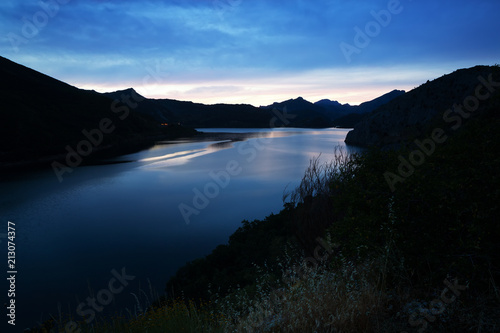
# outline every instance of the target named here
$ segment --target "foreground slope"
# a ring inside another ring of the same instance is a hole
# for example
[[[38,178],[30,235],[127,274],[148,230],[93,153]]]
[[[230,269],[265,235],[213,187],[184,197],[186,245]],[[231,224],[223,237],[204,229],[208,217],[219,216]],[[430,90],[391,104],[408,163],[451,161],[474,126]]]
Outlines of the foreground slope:
[[[274,332],[285,326],[290,332],[317,331],[365,332],[420,330],[456,332],[467,331],[497,332],[500,327],[500,298],[497,292],[500,281],[500,226],[498,222],[500,195],[499,160],[500,142],[500,89],[491,92],[487,102],[475,116],[462,119],[460,127],[449,133],[445,142],[435,143],[430,153],[430,141],[426,141],[427,153],[419,165],[401,167],[402,160],[410,160],[415,151],[411,149],[392,150],[370,149],[363,154],[340,162],[334,168],[315,166],[308,170],[294,200],[278,215],[272,215],[261,221],[247,222],[230,237],[228,244],[217,247],[210,255],[187,264],[168,282],[166,291],[172,295],[182,294],[190,298],[228,296],[218,301],[225,316],[227,307],[237,309],[232,315],[232,327],[243,322],[262,332]],[[436,124],[431,116],[422,122],[422,133],[406,139],[423,141],[429,138]],[[285,248],[300,245],[306,254],[292,257],[291,263],[280,265],[280,258],[288,258],[292,252]],[[459,93],[453,89],[426,101],[430,104],[445,102]],[[488,70],[476,67],[468,78],[474,82],[479,74],[489,80]],[[385,176],[389,171],[402,177],[396,184],[391,184]],[[475,93],[476,85],[463,80],[463,87],[473,87],[468,93]],[[328,263],[321,262],[315,249]],[[330,247],[318,241],[319,235]],[[460,77],[450,81],[459,85]],[[484,85],[481,93],[486,94],[488,89]],[[345,290],[335,288],[346,284]]]
[[[339,155],[332,164],[324,166],[313,163],[281,212],[253,222],[243,221],[243,225],[229,238],[228,243],[219,246],[209,255],[186,264],[168,281],[166,291],[169,297],[157,301],[145,311],[130,319],[114,318],[113,326],[92,327],[82,332],[142,332],[146,331],[263,332],[399,332],[403,331],[456,332],[498,332],[500,327],[500,241],[500,226],[498,222],[500,195],[500,157],[500,88],[488,98],[489,103],[476,116],[462,119],[461,125],[444,142],[437,144],[410,173],[408,167],[401,168],[401,162],[416,151],[405,147],[400,150],[369,149],[363,154],[353,156]],[[385,176],[387,172],[399,174],[403,179],[392,189]],[[429,151],[429,131],[411,139],[425,140]],[[435,123],[424,124],[433,131]],[[61,329],[62,323],[48,323]]]

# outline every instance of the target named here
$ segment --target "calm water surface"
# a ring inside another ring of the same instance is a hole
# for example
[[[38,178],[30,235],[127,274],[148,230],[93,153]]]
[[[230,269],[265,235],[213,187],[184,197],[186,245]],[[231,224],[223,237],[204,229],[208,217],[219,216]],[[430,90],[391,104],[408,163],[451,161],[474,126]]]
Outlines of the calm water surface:
[[[330,129],[317,130],[297,129],[205,129],[211,132],[256,132],[255,136],[244,141],[232,142],[227,141],[162,143],[148,150],[114,159],[118,163],[77,168],[60,183],[52,171],[43,171],[22,176],[0,183],[0,234],[3,258],[7,258],[6,247],[7,220],[14,222],[16,227],[16,263],[18,272],[16,284],[16,327],[19,331],[51,315],[70,312],[79,320],[85,318],[75,313],[78,305],[101,290],[108,290],[113,269],[134,277],[115,297],[115,301],[105,305],[103,312],[125,311],[124,307],[132,311],[135,303],[134,293],[145,303],[145,295],[138,290],[146,290],[149,296],[149,283],[157,292],[162,293],[167,280],[177,269],[188,261],[208,254],[218,244],[226,243],[230,234],[240,226],[242,220],[260,219],[272,213],[278,213],[282,207],[282,195],[285,188],[293,189],[299,182],[311,158],[321,155],[324,160],[332,159],[335,146],[342,145],[348,130]],[[103,301],[109,292],[103,292],[101,296]],[[79,310],[88,311],[90,307],[86,305]],[[4,290],[8,291],[8,285],[4,282]]]

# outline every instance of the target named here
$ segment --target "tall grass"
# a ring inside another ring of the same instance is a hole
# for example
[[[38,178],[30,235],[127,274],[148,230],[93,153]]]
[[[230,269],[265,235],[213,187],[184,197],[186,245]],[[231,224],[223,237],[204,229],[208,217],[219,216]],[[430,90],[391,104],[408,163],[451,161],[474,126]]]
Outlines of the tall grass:
[[[282,276],[276,276],[276,267],[255,267],[258,277],[252,286],[238,287],[226,296],[212,295],[210,302],[176,299],[155,307],[141,306],[141,292],[136,297],[137,305],[127,318],[117,316],[110,322],[98,322],[92,327],[83,327],[82,332],[119,332],[123,333],[150,332],[382,332],[418,331],[409,319],[416,313],[422,315],[422,309],[430,307],[428,303],[440,295],[444,285],[420,283],[411,278],[421,253],[404,250],[405,246],[419,251],[431,258],[440,254],[425,248],[407,246],[407,242],[416,240],[404,229],[413,226],[406,220],[412,217],[400,207],[406,207],[407,200],[399,194],[384,192],[386,185],[381,176],[386,167],[381,155],[350,155],[340,148],[336,148],[334,160],[322,164],[319,157],[312,159],[299,186],[285,195],[290,213],[290,221],[305,238],[297,237],[304,251],[292,251],[290,256],[285,248],[277,266],[282,270]],[[490,295],[465,293],[433,321],[428,330],[494,332],[500,328],[500,308],[490,305],[499,294],[494,274],[491,272]],[[338,251],[314,267],[303,265],[304,260],[317,235],[326,236],[326,242]],[[292,267],[301,267],[303,274],[288,275]]]
[[[196,304],[194,301],[187,301],[180,299],[175,299],[160,307],[150,309],[133,317],[117,314],[111,318],[96,320],[92,324],[87,324],[80,322],[77,327],[66,330],[61,321],[57,322],[56,328],[40,330],[36,332],[67,332],[90,333],[161,333],[169,332],[210,333],[224,332],[223,328],[226,320],[223,315],[212,311],[213,307],[208,303],[200,302]]]
[[[330,161],[321,163],[321,154],[311,159],[310,162],[298,187],[289,192],[285,192],[283,196],[283,202],[291,204],[295,206],[300,203],[303,203],[315,197],[322,197],[332,194],[331,183],[342,181],[342,178],[353,174],[352,172],[355,167],[354,158],[357,154],[350,154],[341,146],[334,147],[334,158]]]
[[[240,299],[240,303],[229,302],[222,308],[230,319],[225,328],[227,332],[368,332],[377,330],[377,317],[384,309],[387,299],[384,289],[383,275],[380,269],[382,261],[374,259],[358,265],[345,259],[341,269],[333,271],[327,266],[322,266],[315,269],[308,269],[302,279],[290,282],[282,288],[268,291],[252,301],[248,299]],[[232,310],[248,305],[248,311],[242,313]],[[260,290],[268,289],[261,285]]]

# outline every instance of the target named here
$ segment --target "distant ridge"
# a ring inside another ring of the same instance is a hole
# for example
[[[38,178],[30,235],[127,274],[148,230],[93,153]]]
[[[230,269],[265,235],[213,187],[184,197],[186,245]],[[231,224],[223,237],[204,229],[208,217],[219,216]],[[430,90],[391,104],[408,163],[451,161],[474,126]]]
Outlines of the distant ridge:
[[[137,108],[136,111],[142,114],[153,118],[159,122],[174,123],[189,127],[197,128],[216,127],[224,128],[269,127],[272,114],[263,111],[250,105],[244,104],[230,105],[232,104],[220,104],[208,105],[186,101],[181,101],[170,99],[144,99]],[[119,98],[121,94],[129,92],[136,92],[131,88],[125,90],[107,93],[103,94],[111,98]]]
[[[328,127],[332,126],[331,119],[325,114],[326,110],[322,107],[314,104],[300,97],[281,102],[276,102],[268,106],[261,106],[260,109],[267,110],[277,110],[281,112],[285,112],[296,117],[296,122],[299,121],[305,124],[305,127]]]
[[[333,101],[328,99],[324,99],[319,101],[314,104],[322,107],[331,113],[332,120],[354,113],[358,113],[358,114],[371,112],[380,106],[387,103],[397,97],[405,94],[405,91],[401,90],[394,90],[370,101],[365,102],[358,105],[352,106],[349,104],[342,104],[337,101]]]
[[[248,104],[216,104],[210,105],[170,99],[146,99],[137,107],[136,111],[146,116],[154,118],[158,122],[174,123],[189,127],[198,128],[265,128],[277,126],[282,127],[323,128],[336,126],[350,128],[360,119],[362,114],[366,113],[404,93],[404,91],[395,90],[380,97],[357,106],[344,105],[334,101],[324,100],[320,103],[312,103],[301,97],[281,102],[276,102],[267,106],[262,106],[258,108]],[[103,94],[111,99],[119,98],[123,94],[137,94],[133,88]],[[277,113],[290,115],[285,121],[272,121],[277,117]],[[357,117],[348,117],[338,122],[334,120],[352,113],[357,114]]]
[[[326,99],[321,100],[315,103],[312,103],[300,97],[278,103],[276,102],[271,105],[260,107],[266,109],[277,109],[282,111],[286,108],[287,112],[294,113],[314,119],[317,123],[324,122],[336,127],[352,128],[356,123],[362,119],[364,115],[374,110],[378,107],[405,93],[403,90],[394,90],[371,101],[366,102],[356,106],[352,106],[348,104],[342,104],[337,101]]]
[[[355,106],[340,103],[336,101],[324,100],[312,103],[300,97],[266,106],[256,107],[246,104],[217,104],[211,105],[167,99],[148,99],[138,94],[133,88],[102,94],[92,90],[83,90],[4,58],[0,56],[0,100],[2,104],[0,111],[0,168],[15,165],[43,164],[52,159],[64,158],[69,147],[74,147],[84,139],[82,130],[89,131],[99,127],[99,122],[104,118],[109,118],[114,125],[112,133],[107,134],[99,144],[93,148],[93,156],[97,153],[103,155],[116,154],[151,144],[158,138],[192,135],[194,131],[185,128],[223,127],[228,128],[253,128],[284,127],[323,128],[335,126],[352,127],[373,109],[405,93],[395,90],[371,101]],[[123,106],[129,111],[123,119],[112,110]],[[135,96],[138,103],[127,104],[124,96]]]

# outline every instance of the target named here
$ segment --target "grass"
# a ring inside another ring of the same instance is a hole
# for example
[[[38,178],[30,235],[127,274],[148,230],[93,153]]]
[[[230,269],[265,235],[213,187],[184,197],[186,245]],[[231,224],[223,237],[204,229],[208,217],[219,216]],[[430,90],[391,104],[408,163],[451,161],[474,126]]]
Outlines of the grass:
[[[81,333],[104,333],[119,332],[123,333],[190,332],[335,332],[373,331],[376,324],[376,318],[387,302],[387,296],[383,291],[383,276],[380,263],[376,260],[358,264],[344,260],[343,269],[334,273],[327,265],[305,271],[303,278],[299,280],[291,279],[288,284],[278,289],[270,288],[270,283],[264,279],[257,285],[258,297],[254,299],[240,289],[227,296],[215,299],[215,302],[196,302],[179,299],[171,300],[163,306],[151,309],[131,319],[120,316],[113,317],[111,321],[98,321],[92,326],[80,325]],[[58,333],[64,331],[64,327],[59,327]]]
[[[93,322],[89,324],[82,322],[77,323],[78,327],[65,329],[65,326],[71,319],[59,320],[60,321],[51,320],[50,325],[33,332],[68,332],[91,333],[109,333],[113,332],[128,333],[142,333],[146,332],[153,333],[167,332],[208,333],[224,332],[223,327],[226,320],[223,316],[212,311],[213,307],[208,303],[200,302],[196,304],[192,301],[187,301],[180,299],[175,299],[160,307],[151,308],[144,312],[132,317],[120,315],[116,315],[111,318],[105,318],[97,319]]]
[[[372,318],[383,309],[386,297],[382,290],[381,280],[369,275],[378,275],[375,271],[377,266],[375,261],[357,265],[351,262],[346,262],[343,270],[334,272],[326,267],[307,270],[306,277],[282,289],[261,295],[259,299],[254,301],[248,312],[241,316],[234,316],[232,321],[226,327],[227,332],[335,332],[339,331],[352,332],[366,332],[372,330],[375,324]]]
[[[408,156],[408,150],[396,152],[369,151],[362,155],[345,156],[340,153],[335,161],[322,165],[313,160],[298,189],[289,194],[290,201],[282,212],[263,221],[247,222],[231,236],[228,245],[221,246],[210,255],[185,267],[172,286],[184,282],[181,287],[192,290],[194,295],[209,290],[211,284],[218,293],[209,295],[206,301],[193,301],[193,295],[180,299],[171,300],[153,309],[131,313],[125,318],[116,316],[110,322],[96,322],[93,327],[82,328],[82,332],[406,332],[500,332],[500,273],[498,207],[500,197],[498,172],[500,165],[498,150],[500,119],[496,108],[481,118],[473,119],[445,143],[392,192],[383,176],[387,170],[396,170],[399,163],[397,155]],[[446,279],[470,286],[439,312],[433,306],[447,286],[442,282]],[[316,237],[323,237],[333,250],[325,260],[315,265],[302,266],[304,259],[313,256]],[[291,243],[290,233],[283,231],[289,227],[294,230],[295,244]],[[268,260],[251,267],[248,263],[257,258]],[[288,257],[286,244],[292,250],[299,243],[303,251],[291,251]],[[302,269],[303,274],[288,274],[293,267]],[[221,290],[221,287],[232,287],[233,291]]]
[[[257,268],[262,274],[254,287],[257,291],[251,294],[247,288],[238,288],[227,296],[212,295],[213,301],[195,301],[178,298],[144,312],[137,312],[127,317],[116,315],[109,321],[96,321],[93,326],[81,325],[81,333],[198,332],[385,332],[417,331],[426,322],[424,309],[428,308],[430,302],[440,294],[445,285],[437,286],[427,291],[417,288],[413,289],[407,277],[408,271],[403,259],[399,257],[389,243],[382,253],[377,256],[360,260],[351,260],[337,252],[335,259],[322,262],[316,266],[304,266],[300,276],[287,274],[290,268],[299,266],[296,258],[284,257],[281,262],[285,278],[275,281],[272,274],[266,272],[266,267]],[[498,315],[491,303],[495,298],[487,295],[469,295],[466,290],[456,301],[448,305],[432,324],[428,323],[428,331],[458,331],[493,332],[499,323],[491,319]],[[64,332],[63,327],[58,329],[44,332]],[[136,308],[144,308],[136,297],[138,303]],[[498,290],[493,280],[492,291]],[[390,283],[387,276],[393,276]]]

